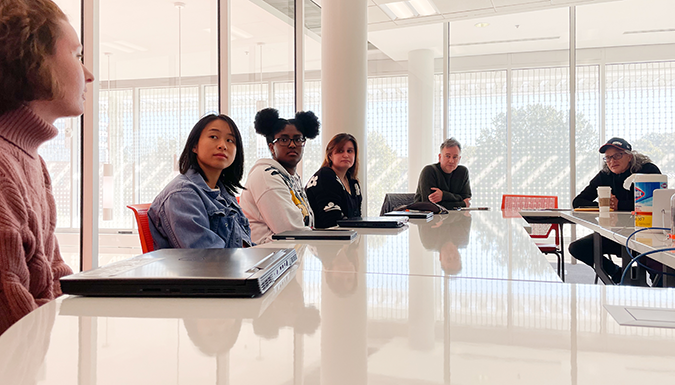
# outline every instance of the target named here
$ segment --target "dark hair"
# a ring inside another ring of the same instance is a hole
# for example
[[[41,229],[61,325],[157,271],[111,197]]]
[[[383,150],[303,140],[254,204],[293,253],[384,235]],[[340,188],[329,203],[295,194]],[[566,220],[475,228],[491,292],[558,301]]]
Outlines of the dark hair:
[[[303,135],[306,139],[314,139],[319,133],[320,123],[317,116],[311,111],[301,111],[296,113],[294,118],[289,120],[280,118],[278,110],[271,108],[266,108],[257,112],[254,123],[256,133],[265,136],[266,140],[268,144],[272,143],[276,134],[284,129],[288,125],[294,125]]]
[[[343,148],[349,140],[354,144],[355,161],[352,167],[347,170],[347,175],[349,179],[357,179],[358,170],[359,166],[358,153],[358,147],[357,142],[354,136],[348,133],[341,133],[336,135],[331,139],[327,145],[326,150],[325,157],[321,167],[332,167],[332,163],[330,156],[334,150],[339,150]]]
[[[198,144],[202,133],[208,124],[218,119],[225,121],[230,127],[235,138],[236,151],[235,158],[232,164],[221,172],[219,180],[231,195],[237,194],[237,189],[245,189],[240,183],[243,176],[244,168],[244,151],[241,134],[235,122],[229,117],[223,114],[218,115],[212,114],[208,114],[200,119],[192,129],[188,137],[183,151],[179,159],[179,168],[181,174],[185,174],[190,168],[194,168],[206,181],[207,179],[197,160],[197,155],[193,150]]]
[[[60,22],[67,21],[67,17],[57,5],[51,0],[15,0],[0,2],[0,91],[0,114],[17,109],[24,103],[36,100],[50,100],[60,93],[60,88],[54,76],[50,58],[56,51],[55,47],[56,41],[62,32]]]
[[[184,326],[191,341],[201,352],[209,356],[215,356],[229,352],[236,342],[240,333],[242,321],[241,319],[201,319],[185,318],[183,320]],[[228,322],[232,322],[231,326]]]

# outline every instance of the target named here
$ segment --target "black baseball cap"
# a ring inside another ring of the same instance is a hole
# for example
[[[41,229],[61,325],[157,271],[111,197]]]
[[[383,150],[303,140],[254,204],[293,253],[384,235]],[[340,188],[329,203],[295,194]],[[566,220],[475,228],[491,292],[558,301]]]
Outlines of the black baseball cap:
[[[600,147],[599,152],[601,153],[605,153],[608,148],[611,147],[617,148],[617,149],[630,151],[632,150],[632,146],[625,140],[621,138],[615,137],[614,137],[610,139],[604,145]]]

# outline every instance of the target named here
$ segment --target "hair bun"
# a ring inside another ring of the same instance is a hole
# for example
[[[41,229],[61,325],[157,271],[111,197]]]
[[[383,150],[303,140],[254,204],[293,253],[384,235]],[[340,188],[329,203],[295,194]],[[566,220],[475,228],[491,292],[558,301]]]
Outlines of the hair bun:
[[[271,108],[266,108],[257,112],[254,122],[255,131],[259,134],[265,136],[272,135],[275,125],[279,119],[279,113],[277,109]]]
[[[300,111],[295,114],[295,122],[296,126],[303,134],[307,139],[314,139],[319,133],[320,123],[318,117],[311,111]]]

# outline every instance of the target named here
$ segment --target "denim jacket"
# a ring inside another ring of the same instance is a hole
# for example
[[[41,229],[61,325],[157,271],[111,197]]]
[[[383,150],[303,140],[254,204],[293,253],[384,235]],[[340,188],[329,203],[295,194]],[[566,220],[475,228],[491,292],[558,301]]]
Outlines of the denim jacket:
[[[149,226],[153,239],[155,249],[170,248],[228,248],[241,247],[245,243],[251,245],[249,221],[244,215],[234,196],[230,194],[220,182],[217,185],[220,191],[214,191],[206,183],[202,176],[195,169],[190,169],[187,173],[176,176],[154,200],[148,212]]]

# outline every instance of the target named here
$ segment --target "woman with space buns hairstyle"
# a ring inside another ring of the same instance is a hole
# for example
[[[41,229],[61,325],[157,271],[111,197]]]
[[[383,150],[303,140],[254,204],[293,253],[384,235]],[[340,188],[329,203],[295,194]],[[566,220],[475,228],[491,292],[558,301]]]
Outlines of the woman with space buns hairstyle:
[[[286,231],[314,227],[314,216],[303,188],[302,180],[296,171],[297,165],[302,159],[306,140],[315,138],[319,133],[320,122],[312,111],[303,111],[296,113],[293,119],[281,119],[277,110],[272,108],[266,108],[256,114],[254,125],[257,133],[265,137],[272,157],[259,159],[252,168],[247,178],[246,187],[241,196],[241,206],[250,223],[252,241],[259,244],[271,241],[272,235]]]

